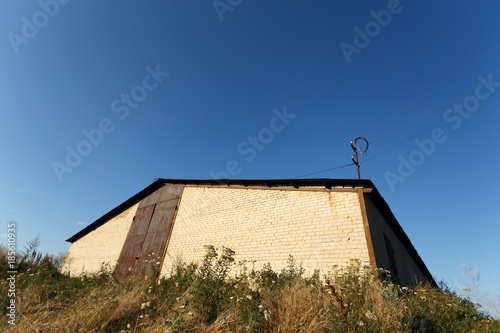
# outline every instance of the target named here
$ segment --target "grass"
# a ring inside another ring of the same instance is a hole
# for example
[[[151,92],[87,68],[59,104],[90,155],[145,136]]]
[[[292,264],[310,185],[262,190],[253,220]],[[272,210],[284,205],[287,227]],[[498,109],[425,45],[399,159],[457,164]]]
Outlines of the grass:
[[[156,283],[141,279],[127,278],[119,282],[115,280],[109,267],[103,267],[99,273],[78,277],[70,277],[59,272],[62,256],[39,255],[34,248],[18,258],[17,291],[16,302],[18,309],[15,327],[7,323],[6,308],[8,304],[7,263],[4,252],[0,260],[0,302],[2,306],[0,330],[10,332],[307,332],[500,332],[500,323],[484,314],[470,300],[458,297],[456,293],[443,286],[439,289],[424,284],[411,289],[393,284],[390,280],[375,278],[371,269],[364,269],[354,260],[346,269],[338,269],[327,275],[331,288],[326,285],[324,277],[318,272],[309,277],[304,275],[304,270],[290,257],[286,269],[276,273],[269,264],[257,271],[243,268],[237,276],[230,274],[236,265],[233,251],[227,248],[216,249],[208,245],[204,260],[198,264],[188,264],[179,259],[170,275]]]

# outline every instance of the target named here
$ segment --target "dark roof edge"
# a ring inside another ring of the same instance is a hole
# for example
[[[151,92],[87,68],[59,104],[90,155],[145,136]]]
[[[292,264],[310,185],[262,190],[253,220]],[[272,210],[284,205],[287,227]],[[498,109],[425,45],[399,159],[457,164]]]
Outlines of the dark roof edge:
[[[72,243],[104,224],[107,221],[134,205],[160,188],[165,184],[186,185],[224,185],[229,186],[233,185],[246,186],[252,185],[257,186],[277,187],[282,186],[294,187],[307,186],[324,186],[328,188],[339,186],[356,188],[354,187],[372,188],[374,186],[371,180],[363,179],[331,179],[327,178],[305,179],[169,179],[159,178],[150,185],[102,216],[92,223],[65,241]]]
[[[385,200],[375,187],[373,187],[373,190],[367,194],[372,200],[377,208],[382,214],[388,222],[391,228],[403,244],[417,265],[433,286],[437,287],[438,286],[428,269],[407,235],[401,226],[392,212],[389,206]]]
[[[374,186],[370,179],[340,179],[318,178],[312,179],[159,179],[165,184],[192,185],[214,185],[218,186],[223,185],[232,186],[230,185],[241,186],[246,186],[250,185],[255,186],[278,187],[283,186],[288,187],[311,186],[318,186],[333,187],[338,186],[355,188],[356,187],[372,187]]]
[[[112,218],[131,207],[160,188],[164,185],[160,178],[150,185],[142,190],[107,213],[102,216],[98,219],[65,241],[72,243],[99,227],[105,223]]]

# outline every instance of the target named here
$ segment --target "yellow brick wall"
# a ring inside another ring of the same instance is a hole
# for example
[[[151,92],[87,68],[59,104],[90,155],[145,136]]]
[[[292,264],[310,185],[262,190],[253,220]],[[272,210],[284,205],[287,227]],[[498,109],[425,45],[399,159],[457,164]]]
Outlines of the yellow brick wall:
[[[69,271],[72,276],[80,275],[83,271],[90,273],[99,271],[103,263],[108,263],[113,269],[118,259],[139,204],[136,204],[99,227],[81,238],[72,244],[67,254],[61,270],[65,273]]]
[[[369,260],[358,194],[357,192],[295,191],[256,189],[246,189],[203,187],[185,187],[181,200],[162,269],[162,275],[170,273],[173,261],[179,256],[186,262],[199,261],[205,253],[204,245],[227,246],[236,252],[236,260],[256,261],[254,268],[261,269],[263,264],[269,262],[274,270],[278,271],[285,267],[289,254],[294,256],[298,264],[301,262],[309,274],[317,267],[325,272],[334,265],[344,265],[351,259],[360,259],[364,264],[368,264]]]

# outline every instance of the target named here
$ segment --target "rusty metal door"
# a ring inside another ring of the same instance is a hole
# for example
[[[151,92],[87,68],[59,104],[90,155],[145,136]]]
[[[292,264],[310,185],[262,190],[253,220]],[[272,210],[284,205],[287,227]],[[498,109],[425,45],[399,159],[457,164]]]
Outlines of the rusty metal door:
[[[149,196],[142,200],[137,211],[119,258],[116,271],[116,276],[119,280],[123,278],[128,274],[152,276],[154,271],[156,277],[159,273],[166,246],[182,190],[182,186],[174,186],[166,185]]]

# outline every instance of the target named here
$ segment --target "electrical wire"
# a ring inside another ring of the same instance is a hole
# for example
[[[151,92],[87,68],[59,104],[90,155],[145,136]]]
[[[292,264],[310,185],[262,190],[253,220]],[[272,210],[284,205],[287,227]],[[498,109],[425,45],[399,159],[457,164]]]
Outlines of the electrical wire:
[[[392,137],[398,133],[409,128],[434,113],[441,109],[469,91],[481,84],[486,80],[483,81],[447,100],[435,108],[390,132],[384,136],[380,137],[373,142],[372,146],[375,146]],[[365,136],[376,128],[411,106],[462,72],[487,55],[500,46],[500,43],[491,49],[457,72],[428,91],[418,98],[396,112],[387,118],[371,128],[361,136]],[[364,162],[358,163],[361,165],[393,149],[403,143],[424,132],[442,122],[458,112],[455,112],[448,117],[441,120],[405,139],[377,154],[368,158]],[[294,177],[290,179],[295,179],[343,168],[355,165],[355,163],[348,164],[328,169],[318,171]],[[500,70],[492,76],[488,78],[488,80],[497,75],[500,74]],[[490,97],[498,92],[498,91],[488,96]],[[470,106],[472,106],[479,102],[479,101]]]
[[[391,150],[407,141],[447,120],[452,116],[456,115],[459,111],[452,112],[453,113],[437,122],[436,122],[420,131],[401,141],[382,151],[373,156],[369,157],[366,152],[362,153],[360,156],[366,155],[366,160],[358,164],[360,165],[364,164],[369,161]],[[292,178],[290,179],[295,179],[326,172],[355,165],[355,163],[351,163],[349,164],[340,166],[328,169],[318,171],[298,176]],[[461,96],[467,92],[473,89],[480,84],[487,80],[484,80],[467,90],[458,94],[450,100],[452,101],[456,99],[456,97]],[[443,108],[443,106],[449,104],[449,100],[443,103],[435,109],[430,110],[435,110],[431,113],[437,112],[436,111]],[[372,147],[386,140],[391,137],[389,137],[375,144],[369,145]],[[488,81],[500,73],[500,71],[487,79]],[[472,107],[480,102],[479,98],[478,101],[471,105],[468,105],[468,107]],[[500,91],[497,91],[488,96],[488,98],[500,92]],[[414,124],[410,125],[413,126]]]
[[[440,123],[447,120],[452,116],[457,115],[460,110],[454,112],[445,118],[427,127],[422,130],[403,140],[399,142],[377,154],[366,159],[364,162],[360,163],[360,165],[361,165],[393,149],[403,143],[428,130],[434,127]],[[500,90],[495,92],[488,96],[488,98],[500,92]],[[479,99],[478,101],[471,105],[468,106],[471,107],[479,103],[480,101]]]
[[[403,111],[423,98],[442,85],[450,80],[481,59],[490,53],[497,48],[500,47],[500,44],[498,44],[481,56],[448,78],[430,90],[425,93],[421,96],[384,120],[371,128],[366,132],[361,136],[365,136],[376,128]]]
[[[419,117],[418,117],[404,125],[374,141],[370,146],[370,148],[379,144],[400,132],[414,125],[430,115],[441,109],[455,100],[478,86],[488,80],[490,80],[494,77],[500,74],[500,70],[498,72],[468,89],[456,95],[452,98],[441,104],[437,107]],[[366,152],[362,153],[360,156],[366,155],[366,160],[358,164],[361,165],[389,151],[420,134],[436,126],[440,123],[455,115],[460,111],[455,111],[450,115],[403,140],[369,158]],[[330,171],[355,165],[355,163],[351,163],[349,164],[340,166],[310,173],[290,178],[295,179]],[[496,91],[487,97],[489,98],[500,91]],[[478,98],[478,101],[468,107],[476,105],[480,101]]]
[[[290,179],[295,179],[304,177],[316,174],[325,172],[350,166],[355,165],[354,163],[350,163],[350,164],[340,166],[328,169],[315,172],[309,173],[304,175],[298,176],[292,178]]]
[[[449,104],[458,99],[463,95],[469,92],[482,84],[486,81],[490,80],[494,77],[500,74],[500,71],[497,71],[496,73],[483,80],[469,88],[463,91],[434,108],[418,117],[412,120],[390,132],[372,141],[370,145],[373,147],[383,142],[401,132],[411,127],[420,122],[424,119],[428,117]]]

